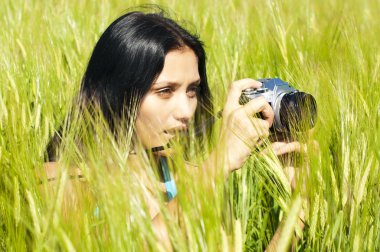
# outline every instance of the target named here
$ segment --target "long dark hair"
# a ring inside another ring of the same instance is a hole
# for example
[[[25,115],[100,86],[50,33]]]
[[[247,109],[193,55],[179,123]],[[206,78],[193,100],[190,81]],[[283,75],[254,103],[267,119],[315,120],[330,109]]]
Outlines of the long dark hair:
[[[166,16],[165,12],[161,10],[159,12],[149,13],[134,11],[123,15],[114,21],[101,36],[95,47],[82,80],[80,91],[76,102],[81,108],[98,107],[112,132],[117,138],[117,130],[121,123],[129,122],[134,124],[136,118],[129,118],[137,115],[131,110],[138,109],[140,101],[149,90],[153,82],[159,75],[163,69],[165,57],[170,51],[187,47],[193,50],[198,59],[198,69],[201,81],[198,99],[198,106],[195,113],[194,123],[195,127],[199,127],[205,119],[210,117],[213,111],[211,95],[207,80],[206,69],[206,57],[203,45],[198,36],[191,33]],[[54,159],[53,142],[48,146],[48,159]]]

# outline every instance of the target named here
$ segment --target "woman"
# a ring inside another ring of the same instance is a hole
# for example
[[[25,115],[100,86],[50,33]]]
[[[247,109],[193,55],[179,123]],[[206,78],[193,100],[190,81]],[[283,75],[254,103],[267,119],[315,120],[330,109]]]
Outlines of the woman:
[[[202,128],[206,120],[212,117],[213,108],[207,79],[205,53],[201,41],[162,13],[154,13],[130,12],[116,19],[101,36],[94,49],[83,79],[77,104],[83,110],[95,107],[99,108],[112,133],[117,139],[125,127],[134,128],[130,159],[135,162],[133,154],[146,151],[157,152],[167,149],[170,141],[177,135],[186,132],[192,123],[195,129]],[[269,135],[269,130],[273,121],[273,111],[264,98],[254,99],[243,106],[239,104],[239,98],[243,89],[260,87],[261,83],[252,79],[242,79],[232,83],[222,115],[222,127],[218,147],[213,150],[203,164],[204,168],[210,170],[213,175],[223,166],[225,175],[241,167],[250,155],[253,149],[257,148]],[[148,200],[150,214],[158,233],[169,248],[167,236],[158,205],[153,196]],[[175,198],[176,191],[174,179],[167,173],[163,190],[168,194],[168,209],[177,209]],[[280,152],[288,152],[298,148],[297,143],[281,144]],[[56,167],[50,163],[46,165],[46,174],[54,179]],[[49,145],[49,159],[53,160],[55,156],[54,145]],[[163,159],[159,165],[163,166],[163,173],[168,172]],[[262,118],[252,117],[261,112]]]

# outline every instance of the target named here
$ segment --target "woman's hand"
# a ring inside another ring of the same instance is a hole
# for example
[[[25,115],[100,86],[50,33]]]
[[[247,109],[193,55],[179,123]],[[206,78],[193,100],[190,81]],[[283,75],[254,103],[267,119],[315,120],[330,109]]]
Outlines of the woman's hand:
[[[221,148],[223,148],[222,154],[226,159],[228,170],[231,171],[238,169],[242,166],[249,156],[254,148],[260,144],[264,138],[269,137],[269,129],[273,122],[274,112],[264,97],[255,98],[244,105],[239,105],[239,99],[243,90],[249,88],[257,88],[261,87],[261,83],[252,79],[242,79],[233,83],[227,97],[226,105],[223,110],[223,123],[221,135]],[[254,116],[259,113],[261,113],[263,120]]]
[[[303,181],[299,182],[300,171],[302,170],[308,172],[308,165],[309,161],[307,157],[308,148],[307,144],[296,140],[290,133],[275,133],[268,137],[271,142],[270,146],[266,149],[262,151],[262,155],[268,153],[268,151],[272,151],[279,159],[282,164],[285,173],[288,179],[290,184],[293,191],[295,190],[297,184],[302,184],[303,188],[305,185],[304,176]],[[311,136],[311,132],[307,132],[307,135]],[[317,146],[317,143],[314,143],[315,147]],[[301,159],[304,161],[300,163]],[[307,169],[302,169],[304,167]],[[302,167],[298,167],[301,165]]]
[[[309,172],[309,162],[308,153],[319,153],[319,145],[317,141],[313,140],[307,144],[302,142],[296,141],[290,136],[285,134],[278,134],[273,138],[272,136],[268,138],[273,141],[270,148],[277,155],[281,162],[283,166],[284,172],[288,179],[291,187],[292,191],[295,191],[297,186],[302,190],[300,190],[304,203],[303,207],[299,214],[299,219],[298,224],[301,230],[304,228],[305,218],[306,217],[305,212],[307,211],[304,207],[308,208],[308,198],[306,192],[306,182]],[[264,154],[270,149],[265,149],[262,153]],[[301,160],[294,157],[298,156],[302,158]],[[312,132],[308,132],[309,136],[310,136]],[[295,162],[295,160],[302,161],[300,162]]]
[[[293,191],[295,190],[297,183],[299,179],[299,173],[300,167],[296,167],[296,165],[294,161],[294,157],[291,157],[299,154],[303,155],[307,155],[307,145],[303,143],[296,141],[291,141],[289,142],[273,142],[271,145],[273,151],[275,155],[277,155],[281,162],[283,166],[284,172],[286,175]],[[307,165],[308,160],[305,160]],[[303,181],[303,185],[304,183],[306,181]]]
[[[279,135],[268,137],[273,141],[270,147],[262,151],[262,154],[266,154],[269,150],[269,148],[277,155],[281,162],[284,168],[284,172],[289,180],[292,191],[296,189],[297,184],[301,184],[302,191],[306,186],[306,177],[300,174],[301,170],[306,171],[306,175],[308,173],[309,165],[307,157],[308,148],[306,144],[301,142],[295,141],[289,136],[286,136],[286,134],[279,134]],[[267,251],[276,251],[278,247],[278,241],[282,235],[282,231],[283,221],[282,221],[266,250]],[[303,199],[305,203],[298,214],[298,230],[301,231],[305,228],[305,213],[307,210],[303,207],[308,207],[308,201],[307,197],[303,194]],[[299,154],[304,156],[304,161],[302,167],[297,167],[297,163],[294,163],[294,158],[291,157]],[[319,146],[317,142],[313,140],[312,149],[313,150],[319,151]],[[301,239],[297,234],[295,238],[292,242],[292,250],[293,250],[297,240]],[[306,169],[303,169],[304,165]]]

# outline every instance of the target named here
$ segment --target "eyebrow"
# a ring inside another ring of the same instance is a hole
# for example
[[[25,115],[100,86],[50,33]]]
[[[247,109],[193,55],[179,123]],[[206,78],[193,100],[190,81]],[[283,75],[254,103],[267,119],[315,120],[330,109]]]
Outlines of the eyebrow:
[[[161,82],[157,82],[152,84],[154,85],[165,84],[177,86],[180,86],[181,84],[177,82],[173,81],[163,81]],[[192,82],[188,85],[199,85],[201,81],[201,79],[199,79],[197,80]]]

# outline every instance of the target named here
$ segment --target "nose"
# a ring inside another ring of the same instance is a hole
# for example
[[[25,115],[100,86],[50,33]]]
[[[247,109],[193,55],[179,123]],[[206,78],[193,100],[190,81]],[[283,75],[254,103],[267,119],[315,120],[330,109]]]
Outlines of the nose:
[[[188,97],[186,95],[182,96],[179,96],[177,101],[176,104],[174,112],[174,118],[179,121],[186,124],[189,122],[193,115],[195,111],[196,103],[197,101]]]

